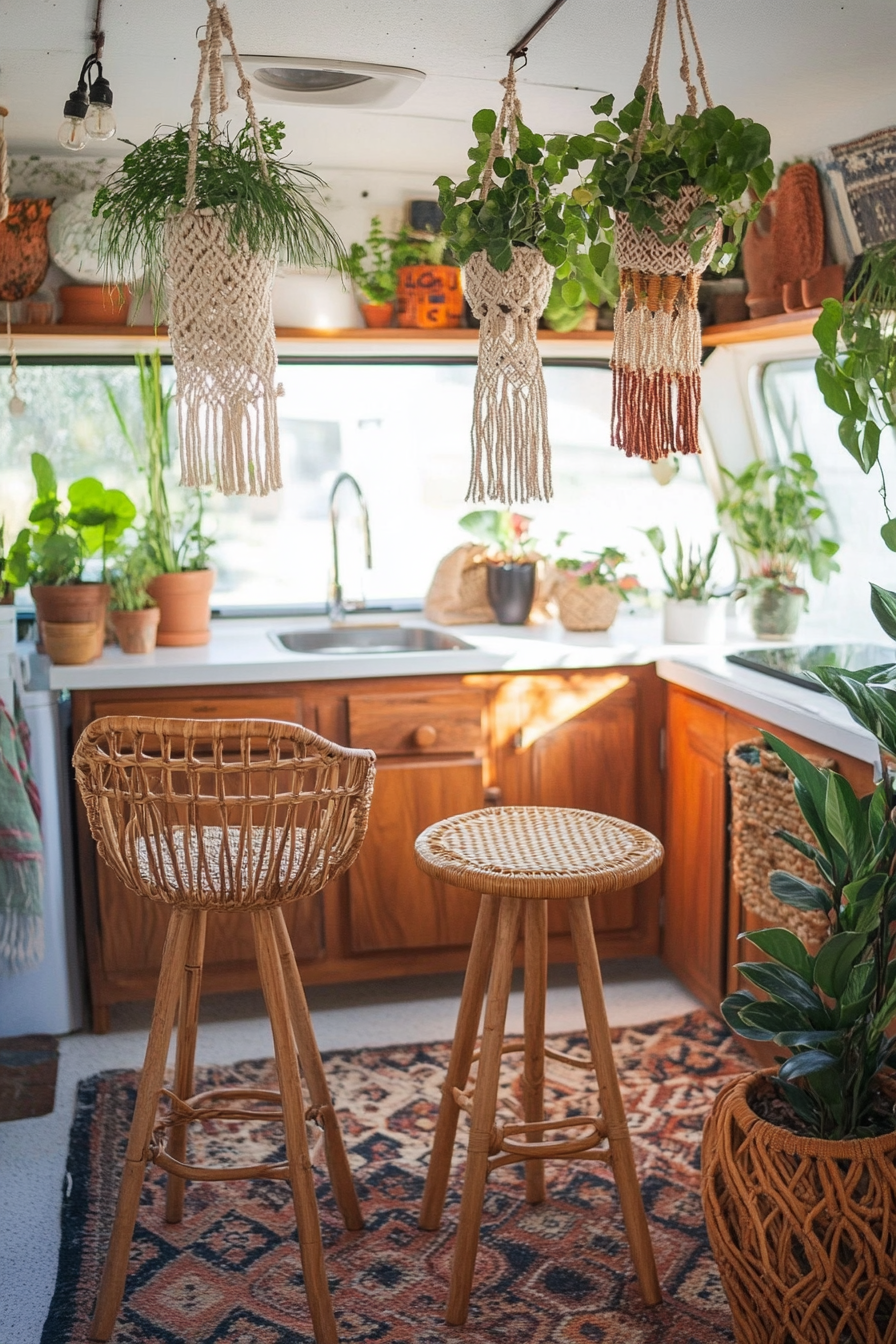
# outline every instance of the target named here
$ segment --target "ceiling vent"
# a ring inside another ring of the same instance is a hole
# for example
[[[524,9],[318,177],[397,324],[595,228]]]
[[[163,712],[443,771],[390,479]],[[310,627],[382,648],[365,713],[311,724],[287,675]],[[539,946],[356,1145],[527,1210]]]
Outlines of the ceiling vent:
[[[259,103],[294,104],[385,109],[398,106],[406,101],[425,79],[424,73],[413,69],[327,59],[253,55],[244,55],[241,59],[252,86],[254,99]]]

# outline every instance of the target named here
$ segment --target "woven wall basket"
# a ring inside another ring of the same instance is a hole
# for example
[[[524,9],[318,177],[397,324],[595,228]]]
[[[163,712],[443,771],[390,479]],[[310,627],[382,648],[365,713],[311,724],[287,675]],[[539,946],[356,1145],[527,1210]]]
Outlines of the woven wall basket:
[[[575,575],[566,574],[558,579],[552,592],[557,602],[559,616],[564,628],[570,631],[603,631],[609,629],[616,617],[621,601],[619,594],[600,584],[581,585]]]
[[[799,1136],[757,1117],[748,1102],[763,1073],[736,1077],[720,1091],[704,1129],[702,1157],[702,1197],[710,1243],[732,1311],[736,1344],[891,1344],[896,1338],[896,1132],[877,1138],[833,1142]]]
[[[829,922],[822,912],[797,910],[780,902],[769,890],[769,875],[778,868],[816,884],[820,881],[818,872],[811,862],[773,833],[781,828],[812,844],[814,838],[802,816],[793,793],[793,776],[781,759],[766,747],[763,739],[755,738],[735,745],[727,756],[731,797],[731,866],[733,882],[744,906],[769,926],[787,927],[806,943],[818,943],[828,934]],[[834,760],[809,756],[817,768],[835,768]]]

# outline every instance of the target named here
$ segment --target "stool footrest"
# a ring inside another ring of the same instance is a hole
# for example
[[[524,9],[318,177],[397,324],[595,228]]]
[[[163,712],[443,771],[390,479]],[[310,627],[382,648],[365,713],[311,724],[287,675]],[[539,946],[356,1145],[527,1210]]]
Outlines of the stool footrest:
[[[546,1058],[583,1070],[593,1070],[594,1066],[593,1062],[590,1058],[584,1059],[554,1049],[544,1044],[543,1053]],[[502,1055],[525,1052],[525,1041],[518,1039],[505,1042],[500,1049]],[[472,1055],[471,1064],[477,1063],[480,1058],[480,1051],[476,1050]]]
[[[496,1127],[491,1153],[503,1153],[518,1160],[533,1158],[543,1159],[572,1157],[595,1148],[607,1140],[607,1126],[601,1118],[584,1116],[562,1118],[537,1122],[516,1122]],[[588,1132],[577,1138],[568,1138],[550,1142],[517,1140],[515,1135],[545,1134],[551,1131],[586,1127]]]

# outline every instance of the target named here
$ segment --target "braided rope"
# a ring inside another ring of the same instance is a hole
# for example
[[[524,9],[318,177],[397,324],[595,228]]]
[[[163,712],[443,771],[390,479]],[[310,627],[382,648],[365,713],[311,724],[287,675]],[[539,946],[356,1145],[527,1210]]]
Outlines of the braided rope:
[[[5,128],[5,121],[8,110],[4,107],[0,107],[0,222],[6,219],[9,211],[9,175],[8,152]]]

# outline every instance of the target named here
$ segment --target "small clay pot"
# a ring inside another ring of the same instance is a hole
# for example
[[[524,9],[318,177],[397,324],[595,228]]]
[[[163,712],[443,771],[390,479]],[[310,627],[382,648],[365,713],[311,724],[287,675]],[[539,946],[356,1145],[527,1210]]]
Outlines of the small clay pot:
[[[800,280],[784,283],[782,290],[782,300],[785,313],[803,312],[806,306],[803,297],[803,282]]]
[[[98,656],[95,622],[61,622],[43,621],[42,626],[44,648],[53,663],[61,665],[80,665],[88,663]]]
[[[52,207],[51,199],[28,199],[10,202],[6,219],[0,222],[0,300],[12,303],[28,298],[39,290],[49,267],[49,254],[47,227]]]
[[[130,291],[126,286],[90,285],[71,285],[59,287],[59,295],[62,306],[62,324],[67,325],[86,325],[125,326],[127,321],[130,298]]]
[[[31,585],[31,594],[35,604],[38,620],[39,650],[44,642],[44,631],[47,623],[62,624],[91,622],[94,628],[94,650],[89,657],[101,657],[105,639],[106,612],[110,593],[109,584],[99,583],[77,582],[57,585]]]
[[[394,313],[394,303],[360,303],[360,308],[367,328],[387,328],[391,326]]]
[[[210,595],[215,581],[215,570],[203,569],[156,575],[147,586],[147,590],[160,612],[157,640],[158,646],[188,647],[204,645],[210,641]]]
[[[524,625],[528,621],[535,595],[537,566],[534,562],[497,564],[490,561],[487,565],[487,587],[488,599],[498,623],[505,625]]]
[[[825,298],[833,298],[842,302],[844,291],[845,268],[841,265],[833,264],[824,267],[811,278],[802,280],[801,285],[803,304],[808,309],[820,307]]]
[[[118,643],[125,654],[149,654],[155,649],[160,618],[160,609],[156,606],[133,611],[113,610],[108,614]]]

